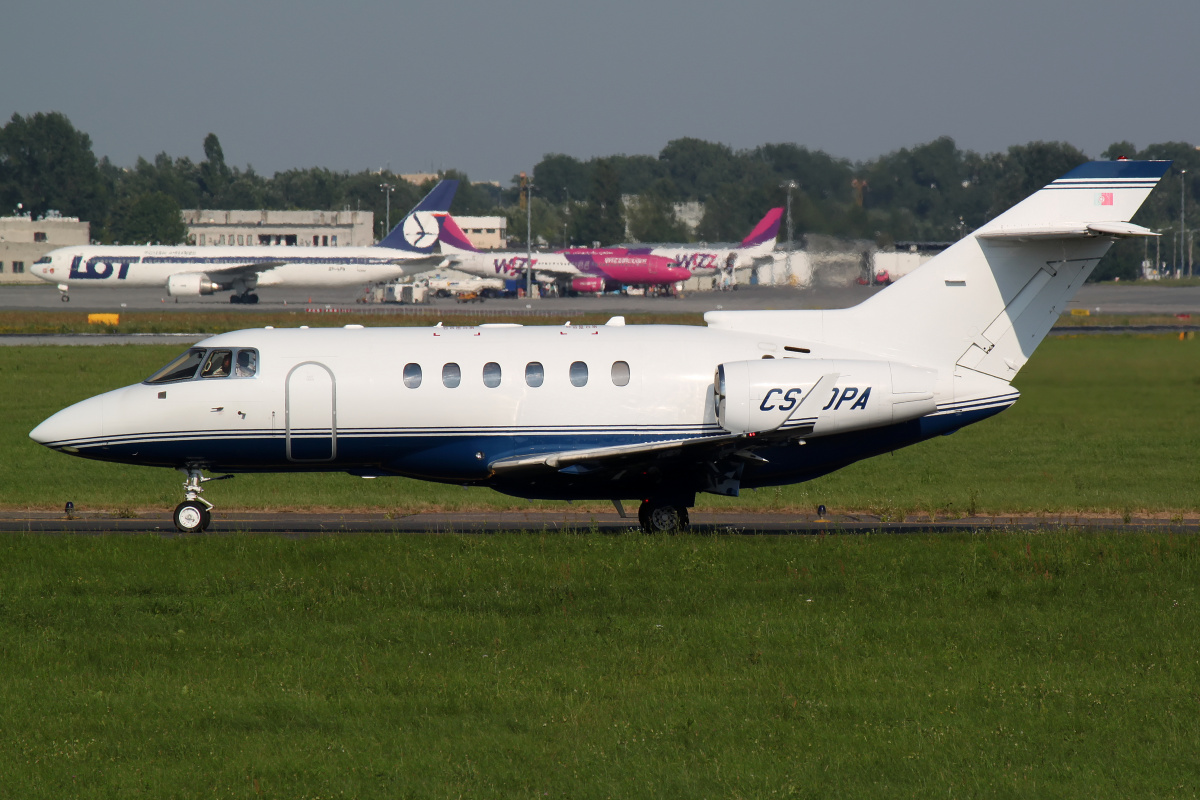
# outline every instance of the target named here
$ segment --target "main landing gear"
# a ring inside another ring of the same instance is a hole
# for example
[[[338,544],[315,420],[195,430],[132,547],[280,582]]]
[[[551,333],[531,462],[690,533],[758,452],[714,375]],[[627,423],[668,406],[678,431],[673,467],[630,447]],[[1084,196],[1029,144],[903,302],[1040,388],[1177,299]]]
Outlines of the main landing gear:
[[[669,501],[650,499],[645,501],[639,506],[638,518],[644,533],[658,533],[685,532],[690,526],[687,505],[677,504]]]
[[[240,294],[231,294],[230,301],[233,304],[257,304],[259,300],[257,294],[247,292]]]
[[[203,491],[202,483],[211,480],[219,480],[229,476],[222,476],[218,478],[207,478],[202,476],[200,468],[180,468],[188,476],[184,484],[186,499],[175,508],[173,518],[176,529],[184,533],[197,533],[205,531],[211,522],[211,511],[213,505],[200,496]]]

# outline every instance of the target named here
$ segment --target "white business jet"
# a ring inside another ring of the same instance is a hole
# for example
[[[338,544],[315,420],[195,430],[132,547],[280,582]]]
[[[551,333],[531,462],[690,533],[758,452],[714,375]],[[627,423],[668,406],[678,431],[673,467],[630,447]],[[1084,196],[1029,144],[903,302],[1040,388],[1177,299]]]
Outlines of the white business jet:
[[[438,216],[447,212],[458,185],[458,180],[443,180],[382,240],[373,246],[320,248],[259,245],[202,247],[188,246],[74,246],[53,250],[31,266],[32,275],[58,285],[63,302],[68,301],[71,286],[118,287],[163,287],[172,296],[197,296],[232,290],[231,303],[258,303],[257,287],[284,287],[325,288],[350,286],[390,280],[436,267],[444,259],[433,252],[439,236]]]
[[[524,327],[512,324],[471,327],[242,330],[205,339],[143,382],[85,400],[51,416],[29,434],[38,443],[80,457],[177,469],[186,474],[185,499],[174,512],[180,531],[205,530],[212,507],[201,495],[204,472],[339,471],[366,477],[400,475],[441,482],[490,487],[517,497],[610,500],[639,499],[639,520],[648,531],[683,528],[698,491],[735,496],[742,489],[803,482],[856,461],[948,433],[998,413],[1018,400],[1011,382],[1115,238],[1153,234],[1128,222],[1168,168],[1169,161],[1085,163],[979,229],[898,282],[851,309],[708,312],[705,326],[624,326],[619,316],[600,326]]]

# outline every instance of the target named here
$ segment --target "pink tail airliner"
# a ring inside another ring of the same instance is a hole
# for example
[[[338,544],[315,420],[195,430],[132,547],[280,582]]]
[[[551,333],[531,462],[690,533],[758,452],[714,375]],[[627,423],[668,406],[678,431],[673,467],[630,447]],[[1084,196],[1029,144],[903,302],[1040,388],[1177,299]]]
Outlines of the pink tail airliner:
[[[646,286],[672,284],[696,276],[712,275],[720,270],[753,265],[754,259],[767,256],[774,248],[783,210],[776,208],[770,210],[739,246],[724,248],[683,245],[651,245],[631,247],[572,248],[533,255],[532,264],[524,251],[480,251],[474,247],[449,215],[441,216],[441,248],[454,268],[478,276],[515,278],[524,276],[526,268],[532,267],[536,274],[551,278],[577,292],[600,292],[609,284]]]

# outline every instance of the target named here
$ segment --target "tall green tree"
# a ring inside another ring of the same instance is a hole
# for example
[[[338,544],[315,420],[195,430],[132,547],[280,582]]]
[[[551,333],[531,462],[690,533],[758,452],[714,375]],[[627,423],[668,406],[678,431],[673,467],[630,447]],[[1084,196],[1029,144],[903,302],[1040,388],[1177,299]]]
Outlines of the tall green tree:
[[[619,173],[610,159],[598,159],[594,168],[592,182],[586,203],[576,209],[573,240],[587,245],[598,241],[604,246],[616,244],[625,238],[625,225]]]
[[[670,198],[676,193],[668,178],[658,180],[626,205],[626,215],[630,236],[637,242],[687,242],[689,232],[686,226],[676,217],[673,203]]]
[[[230,182],[232,176],[229,168],[226,164],[223,149],[216,134],[211,132],[205,137],[203,144],[205,159],[199,166],[199,182],[203,200],[206,206],[212,208],[226,207],[220,203],[221,196]]]
[[[150,244],[175,245],[184,243],[187,233],[182,217],[180,206],[172,197],[162,192],[152,192],[124,198],[115,206],[109,232],[113,241],[125,244]]]
[[[75,129],[65,115],[59,112],[37,113],[24,117],[16,113],[0,131],[0,213],[12,213],[20,202],[24,210],[36,218],[52,210],[90,221],[102,216],[106,202],[102,178],[89,135]]]
[[[584,163],[570,156],[562,154],[547,154],[533,169],[533,180],[538,195],[553,203],[562,204],[571,200],[578,201],[587,196],[591,186],[593,165]]]

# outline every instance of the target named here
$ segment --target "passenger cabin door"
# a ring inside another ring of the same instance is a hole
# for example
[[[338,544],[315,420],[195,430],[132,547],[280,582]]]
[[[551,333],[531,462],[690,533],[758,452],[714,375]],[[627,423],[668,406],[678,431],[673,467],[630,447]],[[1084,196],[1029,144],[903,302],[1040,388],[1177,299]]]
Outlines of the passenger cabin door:
[[[322,363],[311,361],[298,364],[288,373],[285,390],[285,447],[288,460],[298,462],[332,461],[336,456],[336,382],[332,371]]]

